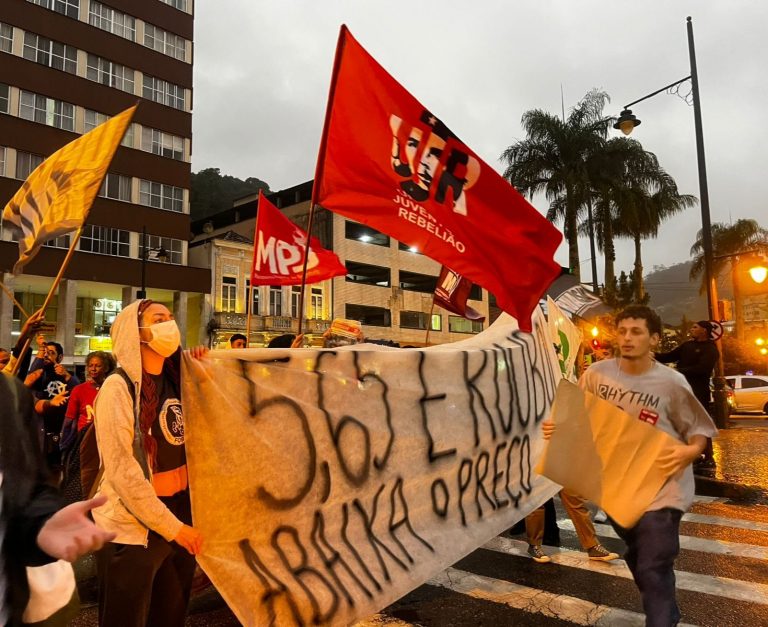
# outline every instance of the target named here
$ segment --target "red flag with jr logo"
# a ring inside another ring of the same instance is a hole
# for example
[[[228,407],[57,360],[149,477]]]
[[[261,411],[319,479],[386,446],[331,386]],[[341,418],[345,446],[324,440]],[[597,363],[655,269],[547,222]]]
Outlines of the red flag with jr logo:
[[[500,307],[518,319],[521,329],[530,330],[530,315],[547,286],[560,274],[560,265],[552,259],[563,235],[515,190],[382,68],[342,26],[336,55],[313,192],[313,201],[325,208],[375,228],[417,249],[494,294]],[[446,88],[460,97],[460,88],[446,79]]]
[[[281,213],[260,191],[254,237],[254,253],[251,277],[251,285],[297,285],[302,283],[302,273],[307,234]],[[312,237],[310,243],[306,283],[313,283],[347,274],[347,270],[334,253],[323,248],[317,238]]]

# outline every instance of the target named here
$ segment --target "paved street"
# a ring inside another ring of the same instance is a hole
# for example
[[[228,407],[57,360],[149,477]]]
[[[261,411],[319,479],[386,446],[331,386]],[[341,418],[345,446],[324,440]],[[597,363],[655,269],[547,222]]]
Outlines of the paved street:
[[[644,625],[638,594],[624,561],[607,564],[589,561],[580,550],[573,525],[557,502],[562,547],[545,547],[553,562],[538,565],[526,556],[527,543],[522,535],[497,537],[385,610],[357,627],[403,627],[409,625],[451,627],[514,625],[544,627],[567,625]],[[693,509],[683,517],[681,528],[681,552],[676,564],[678,595],[684,624],[717,627],[729,626],[754,627],[768,624],[768,419],[763,415],[732,416],[731,426],[715,442],[715,455],[718,465],[716,478],[765,489],[765,504],[739,503],[722,498],[697,496]],[[239,624],[214,589],[194,598],[187,623],[190,627],[216,626],[227,627]],[[608,524],[595,525],[602,544],[621,554],[623,545]],[[96,608],[91,606],[84,609],[75,625],[81,627],[96,626]],[[85,589],[84,602],[93,601],[93,592]]]

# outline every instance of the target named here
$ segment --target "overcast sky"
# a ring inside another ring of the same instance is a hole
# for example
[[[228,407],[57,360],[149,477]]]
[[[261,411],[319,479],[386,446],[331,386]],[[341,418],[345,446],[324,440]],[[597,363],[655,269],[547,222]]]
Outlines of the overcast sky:
[[[259,177],[275,191],[312,179],[325,110],[330,75],[340,23],[346,23],[357,40],[405,87],[489,164],[501,172],[500,153],[510,144],[524,137],[519,122],[524,111],[537,108],[560,114],[562,84],[567,112],[591,87],[603,88],[613,99],[605,113],[617,116],[623,105],[690,74],[685,19],[693,16],[700,86],[712,222],[727,222],[741,218],[757,218],[766,227],[766,154],[768,94],[768,2],[727,0],[576,1],[572,0],[478,0],[473,3],[454,0],[259,0],[196,0],[195,64],[192,171],[213,167],[240,178]],[[676,178],[681,192],[699,196],[693,110],[681,98],[663,93],[632,108],[643,123],[632,135]],[[702,221],[698,206],[665,223],[658,239],[644,244],[644,268],[685,261]],[[617,241],[617,269],[631,270],[634,249],[630,240]],[[589,281],[589,248],[581,241],[582,278]],[[567,250],[562,245],[556,260],[567,266]],[[543,214],[547,209],[544,199],[535,203]]]

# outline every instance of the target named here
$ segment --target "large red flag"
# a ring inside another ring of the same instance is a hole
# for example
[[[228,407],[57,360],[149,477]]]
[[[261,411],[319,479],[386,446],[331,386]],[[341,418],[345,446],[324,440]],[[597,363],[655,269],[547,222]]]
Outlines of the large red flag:
[[[419,250],[495,294],[499,306],[517,318],[522,329],[530,330],[530,315],[547,286],[560,274],[560,266],[552,258],[563,235],[502,178],[452,133],[439,119],[426,109],[374,60],[342,25],[336,56],[312,199],[328,209],[378,229]],[[446,86],[460,97],[460,90],[447,79]]]
[[[450,312],[454,313],[467,319],[481,322],[485,320],[485,317],[467,304],[467,300],[472,287],[472,282],[443,265],[434,293],[434,303]]]
[[[302,274],[307,234],[282,214],[260,191],[254,238],[254,253],[251,277],[251,285],[294,285],[302,283]],[[317,238],[312,237],[310,243],[306,283],[313,283],[347,274],[347,270],[334,253],[323,248]]]

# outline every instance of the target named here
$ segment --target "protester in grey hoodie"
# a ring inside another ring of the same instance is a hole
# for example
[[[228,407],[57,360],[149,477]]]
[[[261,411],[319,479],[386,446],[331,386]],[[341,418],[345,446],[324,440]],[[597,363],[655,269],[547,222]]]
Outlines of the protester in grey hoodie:
[[[126,307],[116,318],[112,326],[113,351],[122,369],[106,379],[95,401],[94,421],[103,474],[98,481],[98,493],[107,497],[107,504],[93,511],[94,518],[101,527],[116,534],[115,540],[102,549],[97,560],[100,580],[99,623],[103,626],[117,625],[143,627],[147,625],[180,626],[184,624],[195,565],[194,555],[200,552],[202,537],[192,526],[186,466],[183,413],[180,398],[180,339],[178,327],[165,305],[142,299]],[[201,357],[206,349],[192,350],[194,356]]]

